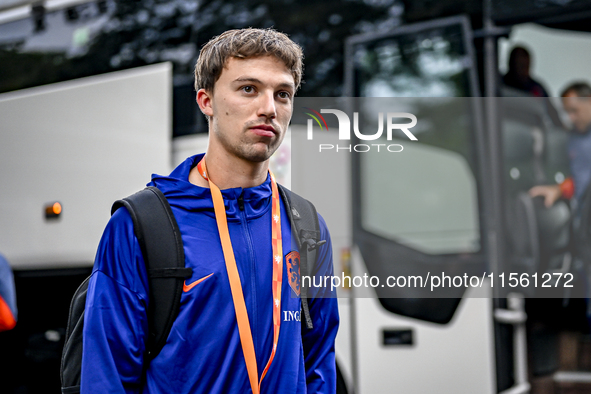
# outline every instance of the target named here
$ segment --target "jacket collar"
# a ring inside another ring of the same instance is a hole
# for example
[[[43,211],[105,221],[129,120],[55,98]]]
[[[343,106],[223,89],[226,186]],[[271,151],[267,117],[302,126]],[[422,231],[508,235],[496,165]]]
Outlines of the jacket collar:
[[[165,195],[172,206],[189,211],[204,211],[213,216],[213,203],[210,190],[190,183],[188,179],[191,169],[197,165],[205,154],[198,154],[187,159],[173,170],[170,176],[152,175],[152,180],[147,186],[157,186]],[[222,190],[222,194],[226,207],[226,213],[229,220],[239,220],[242,215],[239,200],[242,195],[242,204],[247,218],[255,218],[263,215],[270,209],[272,192],[270,178],[268,174],[266,181],[261,185],[249,188],[231,188]]]

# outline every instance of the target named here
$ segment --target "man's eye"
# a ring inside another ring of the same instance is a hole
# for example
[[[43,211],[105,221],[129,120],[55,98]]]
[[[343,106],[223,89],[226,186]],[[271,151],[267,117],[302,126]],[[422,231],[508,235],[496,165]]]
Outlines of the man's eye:
[[[281,92],[279,92],[278,96],[283,99],[288,99],[292,96],[287,92],[283,91]]]
[[[245,86],[242,88],[245,93],[250,93],[254,92],[254,88],[251,86]]]

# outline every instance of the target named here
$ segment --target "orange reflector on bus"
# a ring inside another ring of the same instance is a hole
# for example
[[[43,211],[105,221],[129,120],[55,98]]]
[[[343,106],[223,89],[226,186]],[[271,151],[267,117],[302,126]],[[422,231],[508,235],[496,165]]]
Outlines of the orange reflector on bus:
[[[45,209],[45,215],[46,219],[55,218],[59,217],[62,211],[62,207],[61,203],[57,202],[53,202],[53,203],[46,204]]]

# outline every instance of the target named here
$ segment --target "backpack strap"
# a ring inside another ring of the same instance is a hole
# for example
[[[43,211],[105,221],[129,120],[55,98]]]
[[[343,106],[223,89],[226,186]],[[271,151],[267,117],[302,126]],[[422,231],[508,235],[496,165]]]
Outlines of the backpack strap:
[[[296,239],[300,253],[300,278],[304,275],[311,277],[313,276],[313,268],[316,264],[317,252],[317,248],[326,242],[326,240],[320,240],[320,231],[317,211],[312,203],[279,184],[277,185],[282,199],[287,209],[292,227],[295,231]],[[300,279],[302,308],[304,317],[303,321],[308,329],[313,329],[313,323],[310,314],[308,292],[307,286],[304,286],[304,281]]]
[[[183,246],[179,228],[166,198],[157,187],[148,187],[130,196],[115,202],[112,207],[111,214],[121,207],[125,207],[129,212],[133,221],[135,234],[138,240],[146,266],[148,274],[149,292],[148,324],[149,330],[146,347],[146,356],[149,361],[157,356],[164,345],[179,311],[184,279],[192,276],[192,268],[185,268],[185,260]]]

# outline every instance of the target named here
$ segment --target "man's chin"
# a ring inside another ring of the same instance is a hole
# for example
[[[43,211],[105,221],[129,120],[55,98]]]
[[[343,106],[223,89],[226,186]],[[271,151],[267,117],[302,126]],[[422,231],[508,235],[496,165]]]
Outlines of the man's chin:
[[[245,154],[243,156],[244,159],[255,163],[259,163],[267,161],[272,155],[273,154],[275,150],[269,151],[271,150],[267,150],[265,151],[252,151]]]
[[[273,154],[277,150],[278,146],[270,146],[265,144],[261,144],[264,146],[253,146],[249,152],[245,152],[244,158],[250,161],[260,163],[258,162],[263,162],[268,160]]]

